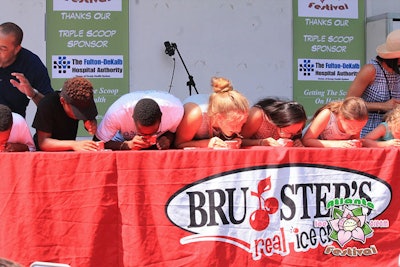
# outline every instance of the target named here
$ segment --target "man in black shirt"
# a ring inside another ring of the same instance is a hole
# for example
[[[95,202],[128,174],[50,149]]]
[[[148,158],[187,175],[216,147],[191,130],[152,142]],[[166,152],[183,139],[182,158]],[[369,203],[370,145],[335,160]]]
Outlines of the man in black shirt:
[[[75,141],[78,128],[79,120],[83,120],[85,128],[90,134],[94,135],[97,129],[97,124],[96,117],[98,113],[93,96],[93,87],[90,81],[82,77],[76,77],[67,80],[64,84],[62,90],[45,96],[38,105],[37,111],[32,126],[36,129],[35,140],[37,149],[44,151],[68,151],[66,150],[80,151],[84,150],[89,151],[94,151],[98,149],[98,143],[91,140],[87,140]]]

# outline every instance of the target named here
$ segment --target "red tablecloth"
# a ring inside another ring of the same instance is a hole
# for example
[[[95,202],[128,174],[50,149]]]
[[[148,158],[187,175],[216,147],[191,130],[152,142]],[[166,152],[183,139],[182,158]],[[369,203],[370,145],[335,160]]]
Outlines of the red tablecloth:
[[[331,266],[398,266],[400,250],[399,194],[400,182],[400,158],[398,149],[367,149],[255,148],[232,150],[215,150],[203,149],[187,150],[78,153],[74,152],[56,153],[35,152],[29,153],[0,153],[0,257],[12,259],[27,266],[34,261],[47,261],[67,263],[73,267],[132,266]]]

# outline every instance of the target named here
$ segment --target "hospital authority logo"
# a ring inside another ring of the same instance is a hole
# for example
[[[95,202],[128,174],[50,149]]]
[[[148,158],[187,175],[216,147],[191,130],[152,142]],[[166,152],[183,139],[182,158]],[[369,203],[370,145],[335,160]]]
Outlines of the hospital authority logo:
[[[374,219],[387,209],[391,200],[392,192],[389,184],[375,176],[351,170],[320,165],[306,164],[286,164],[282,165],[271,165],[239,169],[210,176],[183,187],[170,197],[166,205],[166,215],[172,223],[189,234],[180,240],[181,245],[196,242],[223,242],[236,246],[252,255],[253,260],[276,255],[286,256],[294,252],[310,252],[320,247],[324,247],[324,254],[336,256],[366,256],[378,254],[378,248],[373,244],[368,244],[368,238],[373,237],[374,228],[390,227],[388,221]]]
[[[315,64],[309,59],[303,59],[299,61],[299,76],[307,76],[311,76],[311,74],[314,74],[315,70]],[[299,78],[300,81],[300,77]]]
[[[124,69],[123,66],[124,61],[122,55],[52,55],[52,78],[68,78],[72,77],[79,76],[87,78],[123,78]]]
[[[309,81],[353,81],[355,77],[358,73],[361,65],[359,60],[353,60],[331,59],[298,59],[298,80]]]

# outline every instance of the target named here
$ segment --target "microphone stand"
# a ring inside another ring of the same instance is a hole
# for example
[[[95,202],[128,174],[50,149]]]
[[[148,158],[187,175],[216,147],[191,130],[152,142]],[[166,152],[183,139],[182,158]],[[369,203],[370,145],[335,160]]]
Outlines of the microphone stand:
[[[188,78],[189,80],[186,84],[189,88],[189,95],[193,94],[192,93],[192,87],[194,88],[196,93],[199,94],[194,82],[193,77],[189,72],[185,64],[178,48],[177,47],[176,43],[173,43],[171,44],[177,52],[185,69],[187,74],[188,74]]]

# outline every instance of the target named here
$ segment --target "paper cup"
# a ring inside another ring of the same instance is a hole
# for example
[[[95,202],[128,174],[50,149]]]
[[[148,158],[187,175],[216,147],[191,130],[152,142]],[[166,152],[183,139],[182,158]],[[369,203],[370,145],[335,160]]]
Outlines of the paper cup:
[[[285,147],[293,147],[293,142],[294,144],[293,140],[285,138],[279,138],[277,141],[279,144]]]
[[[351,140],[355,146],[359,148],[360,147],[362,147],[362,142],[361,141],[357,139],[352,139],[354,140]]]
[[[104,149],[104,141],[100,141],[96,142],[97,144],[97,150],[99,151],[103,151]]]
[[[239,141],[235,140],[228,140],[224,142],[227,144],[227,145],[229,149],[238,149],[239,147]]]

